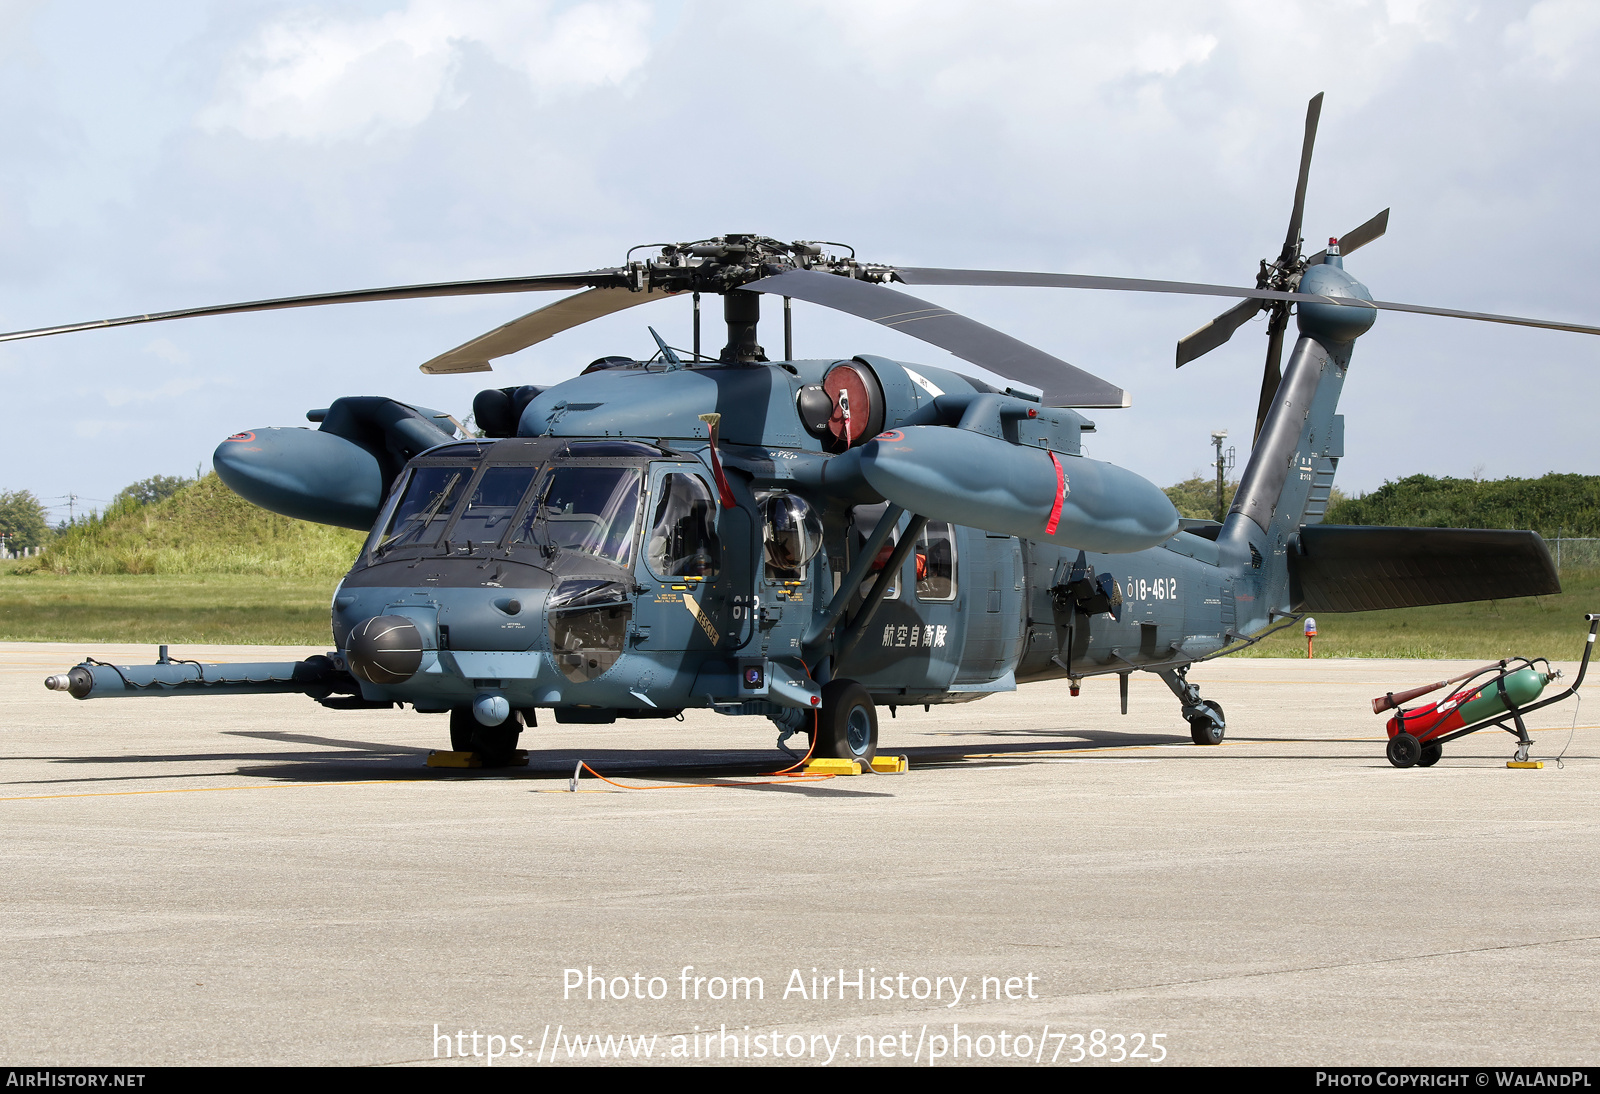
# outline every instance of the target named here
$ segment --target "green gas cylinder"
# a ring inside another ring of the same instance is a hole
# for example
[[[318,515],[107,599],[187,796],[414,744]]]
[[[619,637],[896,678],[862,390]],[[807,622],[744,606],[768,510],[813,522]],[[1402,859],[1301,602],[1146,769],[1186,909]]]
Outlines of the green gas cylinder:
[[[1508,708],[1502,700],[1500,687],[1493,681],[1479,688],[1460,705],[1459,712],[1464,724],[1471,724],[1506,713]],[[1504,677],[1505,693],[1518,708],[1525,706],[1537,699],[1552,676],[1529,668],[1524,668],[1508,674]]]

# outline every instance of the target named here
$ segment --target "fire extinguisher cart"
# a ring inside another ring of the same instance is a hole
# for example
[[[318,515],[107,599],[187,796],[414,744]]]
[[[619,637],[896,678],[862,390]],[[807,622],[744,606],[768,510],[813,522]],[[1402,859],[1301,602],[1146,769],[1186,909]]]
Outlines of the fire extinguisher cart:
[[[1397,711],[1388,724],[1387,758],[1397,768],[1430,767],[1441,758],[1444,744],[1486,728],[1498,727],[1518,738],[1513,765],[1535,766],[1529,759],[1530,740],[1523,716],[1573,696],[1582,685],[1600,626],[1600,614],[1586,614],[1589,629],[1581,664],[1572,685],[1557,695],[1530,702],[1518,702],[1516,692],[1537,697],[1546,683],[1560,676],[1544,658],[1514,658],[1490,664],[1461,679],[1447,682],[1458,685],[1442,700],[1409,709],[1399,709],[1393,693],[1373,701],[1376,713],[1392,707]],[[1401,701],[1439,688],[1443,683],[1405,693]],[[1474,718],[1474,706],[1486,715]]]

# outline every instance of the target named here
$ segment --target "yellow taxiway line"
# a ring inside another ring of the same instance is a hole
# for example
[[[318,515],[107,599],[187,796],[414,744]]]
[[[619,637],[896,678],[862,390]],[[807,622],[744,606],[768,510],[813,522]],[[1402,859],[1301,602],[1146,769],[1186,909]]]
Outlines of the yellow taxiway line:
[[[0,802],[9,801],[40,800],[111,796],[126,796],[230,791],[237,790],[258,790],[339,786],[377,785],[422,782],[431,782],[436,780],[395,779],[391,780],[367,780],[303,783],[277,783],[237,786],[176,788],[128,791],[115,791],[5,797],[0,797]]]

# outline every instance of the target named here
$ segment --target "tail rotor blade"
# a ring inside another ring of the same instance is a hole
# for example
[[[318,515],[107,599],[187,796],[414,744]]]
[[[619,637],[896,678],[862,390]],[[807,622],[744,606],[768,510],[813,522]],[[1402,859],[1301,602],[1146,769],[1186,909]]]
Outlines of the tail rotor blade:
[[[1348,254],[1386,234],[1390,209],[1386,209],[1338,240],[1341,254]]]
[[[1254,299],[1246,299],[1215,318],[1178,342],[1176,356],[1176,367],[1180,367],[1227,342],[1238,327],[1251,319],[1266,306],[1266,302]]]
[[[1365,223],[1338,239],[1337,243],[1342,255],[1348,255],[1359,248],[1377,239],[1386,233],[1390,209],[1385,209]],[[1308,265],[1316,265],[1321,263],[1327,255],[1327,250],[1323,250],[1308,260]]]
[[[1298,257],[1300,251],[1301,231],[1310,164],[1324,94],[1319,92],[1308,103],[1303,144],[1293,208],[1280,261],[1284,265]]]

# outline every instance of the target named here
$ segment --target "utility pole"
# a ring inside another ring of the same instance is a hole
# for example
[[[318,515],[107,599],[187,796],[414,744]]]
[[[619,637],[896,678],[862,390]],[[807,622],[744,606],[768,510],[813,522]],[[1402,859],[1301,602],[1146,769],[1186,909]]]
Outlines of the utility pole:
[[[1235,451],[1231,445],[1224,454],[1222,443],[1229,436],[1226,429],[1212,432],[1211,438],[1216,450],[1216,496],[1215,519],[1219,524],[1225,520],[1226,473],[1234,469]]]

